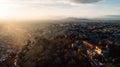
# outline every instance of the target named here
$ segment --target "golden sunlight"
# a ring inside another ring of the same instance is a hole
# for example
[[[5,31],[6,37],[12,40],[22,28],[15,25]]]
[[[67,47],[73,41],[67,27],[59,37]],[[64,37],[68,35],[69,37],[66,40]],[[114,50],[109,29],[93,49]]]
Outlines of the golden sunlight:
[[[22,28],[22,26],[17,25],[19,24],[11,23],[13,24],[9,23],[4,23],[2,29],[2,33],[1,31],[0,35],[5,36],[7,36],[8,37],[10,41],[8,41],[9,43],[10,44],[14,46],[14,45],[22,47],[20,46],[22,46],[26,43],[24,42],[28,40],[26,39],[30,39],[30,35],[29,34],[26,30]]]

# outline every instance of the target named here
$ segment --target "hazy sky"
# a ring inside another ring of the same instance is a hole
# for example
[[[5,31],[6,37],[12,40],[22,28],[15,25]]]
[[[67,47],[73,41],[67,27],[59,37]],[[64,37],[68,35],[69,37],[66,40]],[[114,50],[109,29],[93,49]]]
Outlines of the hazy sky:
[[[120,0],[0,0],[0,18],[3,19],[44,19],[57,18],[72,17],[76,17],[89,18],[102,17],[108,15],[120,15]]]

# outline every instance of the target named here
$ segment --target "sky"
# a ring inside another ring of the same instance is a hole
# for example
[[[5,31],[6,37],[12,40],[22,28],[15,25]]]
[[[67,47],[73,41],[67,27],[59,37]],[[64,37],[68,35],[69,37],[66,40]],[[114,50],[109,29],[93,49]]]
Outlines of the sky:
[[[24,20],[28,19],[26,20],[34,19],[32,20],[43,19],[54,19],[70,17],[88,18],[93,18],[106,17],[104,16],[111,17],[119,17],[120,13],[120,0],[0,0],[0,19],[4,19],[9,20],[7,19],[20,20]]]

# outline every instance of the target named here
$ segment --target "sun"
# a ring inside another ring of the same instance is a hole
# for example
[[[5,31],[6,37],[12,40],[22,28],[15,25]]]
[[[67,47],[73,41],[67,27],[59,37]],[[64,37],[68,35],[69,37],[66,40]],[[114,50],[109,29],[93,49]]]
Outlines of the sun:
[[[0,19],[8,19],[8,18],[11,14],[12,8],[11,7],[11,3],[10,5],[9,1],[5,0],[6,1],[0,1]]]
[[[7,9],[2,9],[4,8],[0,7],[0,18],[3,19],[7,19],[8,15],[7,13]]]

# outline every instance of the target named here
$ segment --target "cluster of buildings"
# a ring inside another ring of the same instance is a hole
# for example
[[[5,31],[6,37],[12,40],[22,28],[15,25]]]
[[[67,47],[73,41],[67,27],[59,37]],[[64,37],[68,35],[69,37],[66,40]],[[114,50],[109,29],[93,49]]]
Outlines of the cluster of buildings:
[[[63,38],[65,38],[69,40],[70,40],[71,43],[75,43],[77,41],[79,42],[77,46],[75,46],[81,49],[79,50],[83,50],[84,54],[88,57],[91,63],[92,64],[96,67],[100,67],[101,66],[103,67],[111,65],[115,67],[119,67],[120,66],[119,62],[120,64],[120,52],[119,54],[120,46],[120,24],[118,23],[100,23],[92,22],[90,23],[84,22],[82,23],[57,23],[52,25],[49,31],[50,32],[45,34],[45,35],[49,35],[50,33],[50,37],[48,38],[53,37],[53,38],[55,37],[59,37],[59,36]],[[73,45],[74,44],[70,45],[73,46]]]
[[[38,24],[36,27],[35,25],[33,29],[32,26],[30,26],[32,29],[28,28],[31,30],[29,31],[32,37],[34,37],[34,39],[35,43],[29,40],[27,43],[18,55],[19,60],[17,61],[21,61],[20,64],[24,63],[24,64],[30,67],[33,65],[29,66],[30,62],[31,64],[34,63],[35,67],[50,67],[48,66],[55,67],[96,67],[120,67],[120,52],[119,54],[120,48],[120,23],[116,23],[92,22],[79,22],[81,23],[75,22],[70,22],[68,23],[56,23],[48,24],[47,27],[43,28],[40,28]],[[17,55],[11,52],[7,57],[7,60],[9,60],[10,58],[10,60],[13,65],[11,66],[10,65],[8,66],[7,67],[12,67],[12,66],[16,65],[15,61],[16,56]],[[3,64],[3,61],[7,61],[6,60],[2,59],[2,62],[1,59],[0,57],[0,65],[3,65],[2,67],[5,67]],[[11,60],[14,60],[14,62],[13,64]],[[24,65],[20,65],[20,66],[25,67]],[[22,59],[19,58],[24,58]],[[6,62],[8,63],[9,61]],[[44,42],[41,42],[42,41]],[[32,53],[33,52],[35,53]],[[36,54],[37,53],[39,54]],[[31,55],[33,56],[30,56]],[[26,59],[28,60],[25,60]],[[27,64],[28,62],[28,65]]]

